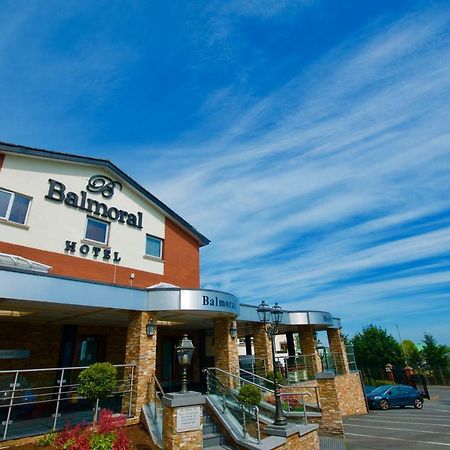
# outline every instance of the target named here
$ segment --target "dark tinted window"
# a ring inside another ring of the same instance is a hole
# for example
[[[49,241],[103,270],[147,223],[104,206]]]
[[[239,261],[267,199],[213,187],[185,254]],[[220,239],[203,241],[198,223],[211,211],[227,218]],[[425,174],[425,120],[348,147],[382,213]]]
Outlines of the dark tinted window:
[[[16,193],[0,190],[0,217],[12,222],[23,224],[25,224],[30,203],[30,198]]]
[[[30,201],[29,198],[16,194],[15,194],[9,217],[9,220],[13,222],[24,224],[26,219],[27,214]]]
[[[109,223],[105,222],[89,217],[87,219],[85,238],[89,240],[95,241],[101,243],[106,244],[108,239],[108,231]]]

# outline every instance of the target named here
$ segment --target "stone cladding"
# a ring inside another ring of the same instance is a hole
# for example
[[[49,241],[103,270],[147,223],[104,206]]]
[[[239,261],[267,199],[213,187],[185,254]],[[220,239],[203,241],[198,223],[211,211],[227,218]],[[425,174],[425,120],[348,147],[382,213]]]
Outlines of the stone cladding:
[[[165,406],[164,411],[163,445],[163,450],[174,450],[183,449],[187,450],[194,449],[203,449],[203,417],[201,417],[201,426],[200,430],[189,431],[185,432],[176,432],[177,412],[177,408],[173,408]]]
[[[134,415],[139,417],[144,404],[150,401],[154,390],[152,385],[156,364],[157,329],[153,337],[148,337],[146,333],[146,326],[150,318],[156,319],[156,314],[147,312],[134,311],[129,313],[129,321],[127,333],[127,337],[125,359],[125,364],[136,364],[134,375],[134,386],[132,400],[132,411]],[[130,400],[129,397],[125,396],[123,404],[123,410],[127,412]]]
[[[292,435],[287,438],[287,442],[281,446],[275,448],[278,450],[320,450],[319,439],[318,434],[316,430],[313,431],[308,433],[301,436],[297,433]]]
[[[343,373],[345,374],[349,373],[349,368],[348,359],[346,351],[345,344],[343,338],[339,329],[328,329],[327,334],[329,345],[330,351],[335,358],[337,368],[339,373]]]
[[[337,376],[335,380],[336,388],[338,396],[340,411],[342,416],[353,415],[362,415],[368,413],[360,377],[359,372],[352,372],[345,375]]]
[[[319,390],[319,396],[322,412],[322,418],[320,422],[320,433],[324,435],[339,436],[343,436],[344,434],[342,419],[336,383],[334,374],[322,373],[316,374]]]
[[[298,328],[301,351],[302,354],[308,356],[313,355],[312,362],[313,360],[313,364],[307,364],[308,377],[314,377],[316,373],[322,370],[322,366],[320,358],[316,349],[316,342],[314,337],[313,330],[311,326],[301,326]]]
[[[238,348],[238,338],[231,338],[230,333],[230,328],[232,324],[235,324],[235,320],[228,318],[216,318],[214,321],[214,331],[215,353],[215,366],[221,369],[234,374],[238,374],[239,365]]]
[[[271,341],[266,331],[266,327],[264,324],[254,323],[252,326],[252,330],[254,349],[255,357],[264,359],[266,363],[266,367],[268,372],[273,372],[273,367],[272,352]]]

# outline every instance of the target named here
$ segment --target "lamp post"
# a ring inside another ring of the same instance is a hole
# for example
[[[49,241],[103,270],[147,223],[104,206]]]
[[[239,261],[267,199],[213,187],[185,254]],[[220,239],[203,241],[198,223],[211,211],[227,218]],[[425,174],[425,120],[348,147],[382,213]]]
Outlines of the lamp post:
[[[272,307],[268,306],[263,300],[257,308],[257,312],[260,321],[265,325],[266,331],[271,340],[273,365],[274,371],[274,385],[275,407],[276,408],[275,415],[275,419],[272,425],[279,426],[285,426],[287,423],[282,407],[280,390],[277,377],[278,371],[275,354],[275,337],[278,332],[279,326],[282,320],[283,314],[281,307],[277,303]]]
[[[187,369],[191,363],[193,354],[195,348],[191,340],[189,339],[187,334],[184,334],[178,345],[176,349],[178,361],[182,368],[182,381],[180,393],[187,393]]]

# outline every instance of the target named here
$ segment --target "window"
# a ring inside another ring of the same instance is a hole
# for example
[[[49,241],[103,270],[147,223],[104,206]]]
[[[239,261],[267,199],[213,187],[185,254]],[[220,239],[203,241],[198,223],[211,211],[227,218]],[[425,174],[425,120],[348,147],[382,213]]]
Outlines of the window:
[[[147,235],[146,238],[146,248],[145,255],[150,256],[158,258],[162,258],[162,246],[163,242],[162,239],[153,236]]]
[[[108,240],[109,223],[90,217],[88,217],[87,220],[85,235],[85,239],[98,242],[103,244],[107,244]]]
[[[13,192],[2,190],[0,188],[0,218],[4,219],[8,221],[21,224],[25,224],[27,217],[31,200],[30,198]]]

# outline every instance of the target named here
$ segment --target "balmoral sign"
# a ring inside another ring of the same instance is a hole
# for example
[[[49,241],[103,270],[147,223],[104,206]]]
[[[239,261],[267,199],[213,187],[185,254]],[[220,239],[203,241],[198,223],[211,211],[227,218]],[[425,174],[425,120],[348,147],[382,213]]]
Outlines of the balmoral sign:
[[[105,203],[89,198],[87,192],[82,190],[79,194],[66,190],[66,186],[63,183],[53,179],[49,179],[49,189],[45,198],[58,203],[64,203],[66,206],[90,213],[119,223],[126,224],[132,228],[143,229],[143,212],[132,213],[113,206],[109,206]],[[96,193],[101,193],[104,199],[108,199],[112,197],[114,193],[114,188],[119,187],[121,190],[122,186],[119,182],[112,180],[105,176],[95,175],[90,178],[86,189],[91,192]]]
[[[162,288],[153,288],[151,287],[147,289],[149,310],[170,311],[195,311],[199,313],[205,313],[209,316],[211,312],[218,313],[225,313],[228,315],[238,316],[240,311],[239,299],[233,295],[225,292],[202,289]]]
[[[232,312],[238,315],[239,311],[239,303],[236,297],[230,294],[222,292],[205,290],[181,290],[180,295],[180,308],[186,310],[216,311],[217,312]]]

